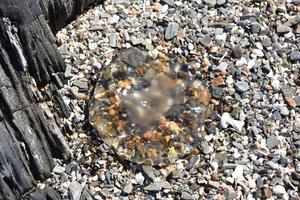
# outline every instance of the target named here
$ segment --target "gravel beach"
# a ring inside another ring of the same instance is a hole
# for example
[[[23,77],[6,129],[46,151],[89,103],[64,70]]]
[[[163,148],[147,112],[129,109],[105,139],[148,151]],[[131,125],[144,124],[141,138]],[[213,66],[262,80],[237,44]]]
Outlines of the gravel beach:
[[[64,87],[59,92],[67,106],[63,111],[70,117],[61,119],[61,128],[67,132],[66,138],[72,151],[72,160],[66,163],[56,159],[55,167],[49,179],[37,186],[42,188],[47,185],[59,191],[64,199],[186,199],[285,199],[300,200],[300,46],[300,0],[247,0],[243,1],[231,0],[192,0],[188,1],[170,0],[135,0],[110,0],[85,12],[56,35],[59,50],[66,62],[65,80]],[[120,50],[127,49],[133,47],[143,49],[154,57],[165,55],[171,56],[197,74],[197,78],[207,85],[211,94],[209,102],[214,108],[200,131],[202,138],[196,149],[189,154],[178,158],[175,162],[161,166],[141,165],[125,160],[99,138],[98,134],[89,121],[89,103],[100,72],[110,65]]]

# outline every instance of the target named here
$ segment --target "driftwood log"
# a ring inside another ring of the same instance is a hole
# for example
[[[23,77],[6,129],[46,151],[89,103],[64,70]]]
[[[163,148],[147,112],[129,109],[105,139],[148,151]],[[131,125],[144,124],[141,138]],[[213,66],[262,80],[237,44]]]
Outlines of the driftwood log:
[[[0,199],[60,199],[58,193],[52,189],[47,187],[43,190],[35,190],[37,181],[48,178],[53,167],[53,158],[70,159],[70,151],[67,143],[63,136],[64,130],[59,126],[58,118],[69,117],[58,90],[63,84],[63,73],[65,66],[56,46],[54,34],[90,5],[98,0],[1,0],[0,7]],[[54,106],[48,103],[50,99],[54,101]]]

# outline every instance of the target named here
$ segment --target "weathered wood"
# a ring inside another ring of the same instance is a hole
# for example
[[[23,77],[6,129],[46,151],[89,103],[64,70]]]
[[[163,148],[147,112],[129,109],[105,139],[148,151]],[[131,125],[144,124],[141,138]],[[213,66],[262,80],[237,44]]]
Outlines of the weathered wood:
[[[0,6],[0,199],[23,199],[29,197],[33,199],[60,199],[59,195],[53,190],[49,188],[31,193],[34,189],[38,180],[42,180],[49,177],[53,163],[53,158],[59,158],[67,160],[71,157],[68,145],[59,126],[59,117],[66,117],[70,115],[68,108],[62,100],[58,90],[62,85],[62,73],[65,67],[63,60],[58,52],[53,33],[64,26],[84,9],[98,0],[81,1],[73,0],[2,0]],[[54,111],[46,102],[52,99],[57,104]]]

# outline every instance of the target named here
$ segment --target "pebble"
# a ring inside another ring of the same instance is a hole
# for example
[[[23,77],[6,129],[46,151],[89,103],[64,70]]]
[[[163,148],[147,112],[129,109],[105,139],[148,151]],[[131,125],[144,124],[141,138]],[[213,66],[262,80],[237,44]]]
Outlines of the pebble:
[[[137,184],[142,185],[143,185],[145,179],[143,175],[141,174],[143,173],[137,173],[135,176],[135,180]]]
[[[133,185],[130,183],[129,183],[125,185],[123,189],[123,191],[124,193],[129,194],[131,193],[133,189]]]
[[[278,27],[277,25],[277,33],[281,34],[285,34],[289,32],[290,32],[290,28],[287,26],[283,25],[279,25]]]
[[[235,84],[236,88],[238,92],[246,92],[249,88],[249,84],[247,82],[243,81],[237,81]]]
[[[215,0],[204,0],[205,3],[210,6],[213,7],[216,5],[217,1]]]
[[[194,200],[195,199],[192,195],[185,191],[184,190],[181,194],[181,199],[186,200]]]
[[[243,48],[240,46],[238,45],[234,47],[232,51],[233,57],[236,58],[241,58],[243,54]]]
[[[179,28],[179,24],[175,22],[169,22],[167,28],[165,30],[165,38],[168,40],[173,39],[177,34]]]
[[[281,107],[280,108],[280,113],[285,116],[289,115],[289,109],[287,107],[283,106]]]
[[[73,200],[80,200],[81,198],[82,192],[84,188],[84,183],[82,184],[78,183],[80,182],[74,181],[70,184],[69,188],[70,192],[70,199]]]
[[[235,169],[232,174],[232,177],[236,179],[240,179],[243,178],[244,168],[244,166],[242,165],[237,165]]]
[[[275,186],[274,186],[272,190],[275,195],[282,195],[286,194],[286,192],[285,188],[281,185],[277,185]]]
[[[237,120],[233,119],[229,113],[224,112],[221,117],[220,123],[222,128],[228,128],[229,125],[231,125],[237,132],[241,132],[243,127],[245,123],[242,121]]]
[[[111,33],[109,37],[109,45],[112,47],[117,47],[117,34],[115,33]]]
[[[276,135],[271,135],[271,136],[267,138],[267,145],[268,149],[272,149],[276,147],[280,144],[280,141]]]
[[[144,187],[144,190],[153,191],[158,191],[162,190],[162,188],[168,189],[170,188],[170,184],[168,182],[162,181],[157,181],[159,182],[154,182],[154,183],[147,185],[149,186]]]
[[[61,174],[65,172],[65,167],[60,166],[56,166],[53,168],[53,172],[57,174]]]
[[[289,55],[290,60],[293,62],[299,62],[300,60],[300,51],[292,51]]]

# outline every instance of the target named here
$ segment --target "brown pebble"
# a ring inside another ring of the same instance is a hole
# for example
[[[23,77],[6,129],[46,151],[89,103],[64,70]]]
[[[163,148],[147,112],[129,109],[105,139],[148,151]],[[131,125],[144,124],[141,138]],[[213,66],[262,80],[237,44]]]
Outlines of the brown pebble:
[[[225,81],[224,83],[224,80],[222,76],[217,76],[219,77],[214,78],[212,82],[215,86],[219,86],[224,85]]]
[[[294,99],[290,98],[285,98],[288,104],[292,107],[296,107],[297,105]]]
[[[272,197],[273,194],[271,189],[269,187],[265,187],[264,189],[263,187],[263,194],[265,198],[269,198]]]
[[[155,149],[151,148],[149,148],[147,152],[147,157],[149,158],[156,159],[158,156],[157,151]]]
[[[115,109],[110,109],[108,112],[110,116],[114,117],[115,115],[116,117],[116,113],[117,113]]]

